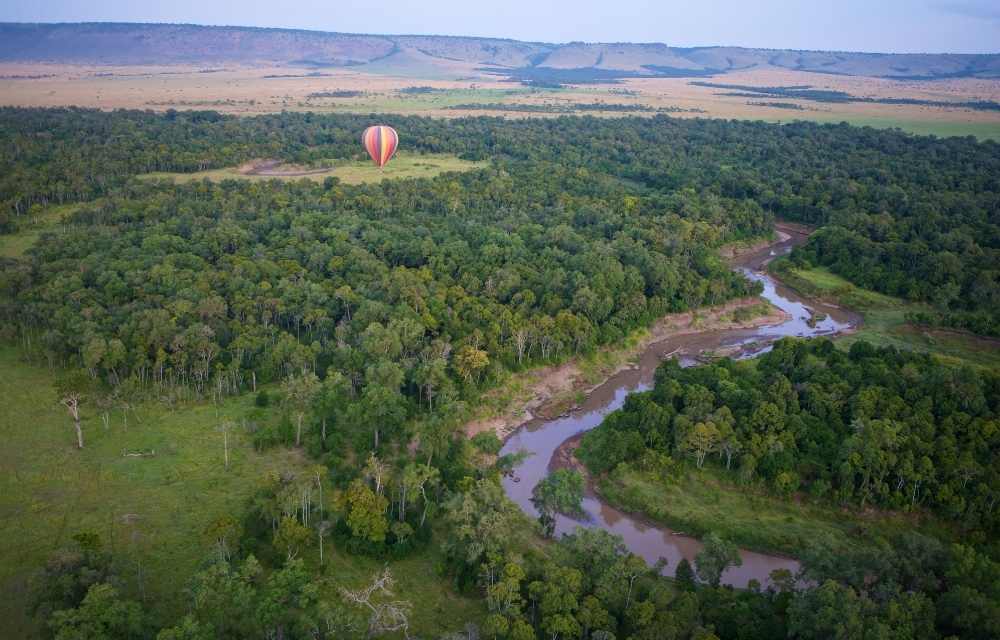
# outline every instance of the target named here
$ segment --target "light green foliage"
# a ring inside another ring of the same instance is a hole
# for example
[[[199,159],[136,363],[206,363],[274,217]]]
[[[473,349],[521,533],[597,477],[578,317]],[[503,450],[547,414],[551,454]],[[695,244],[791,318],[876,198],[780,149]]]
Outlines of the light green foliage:
[[[681,448],[688,453],[695,459],[697,467],[701,468],[707,455],[715,451],[721,439],[721,435],[717,426],[711,422],[699,422],[691,428],[681,444]]]
[[[535,581],[528,586],[528,592],[532,601],[537,605],[541,620],[540,627],[551,637],[578,637],[581,632],[581,626],[575,615],[579,606],[579,598],[582,587],[582,574],[576,569],[561,567],[550,562],[543,567],[543,580]]]
[[[584,483],[582,474],[577,469],[557,469],[536,485],[533,494],[533,501],[537,507],[557,512],[575,514],[581,512],[581,502],[583,497]]]
[[[386,515],[389,500],[373,491],[363,480],[357,479],[351,483],[343,498],[343,502],[346,513],[347,522],[355,536],[365,539],[374,543],[380,543],[384,541],[389,525]]]
[[[303,424],[304,418],[315,400],[316,396],[320,389],[320,383],[315,373],[307,372],[298,375],[289,376],[284,382],[282,386],[285,401],[295,416],[296,422],[296,446],[301,444]]]

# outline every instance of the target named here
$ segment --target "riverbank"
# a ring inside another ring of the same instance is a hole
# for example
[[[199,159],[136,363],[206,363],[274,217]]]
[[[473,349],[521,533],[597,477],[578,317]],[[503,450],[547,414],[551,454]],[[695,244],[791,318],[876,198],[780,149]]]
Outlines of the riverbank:
[[[548,474],[560,468],[577,470],[585,479],[586,493],[652,527],[668,527],[673,534],[700,538],[710,532],[715,532],[742,548],[770,555],[791,558],[801,555],[810,543],[823,539],[832,549],[843,549],[870,541],[873,534],[888,538],[918,526],[920,518],[916,515],[872,510],[861,512],[812,502],[807,496],[797,494],[787,497],[774,496],[761,486],[736,485],[723,470],[706,467],[698,470],[679,465],[677,474],[668,478],[629,466],[598,477],[593,476],[575,454],[586,432],[581,432],[566,440],[555,449],[548,465]]]
[[[1000,339],[981,336],[964,331],[916,325],[907,321],[907,315],[931,310],[927,305],[908,301],[858,287],[841,277],[822,267],[794,268],[788,260],[776,260],[769,265],[770,275],[798,294],[833,306],[855,310],[864,318],[858,329],[850,336],[837,341],[839,346],[846,348],[858,340],[864,340],[877,346],[893,346],[899,349],[926,351],[954,364],[970,364],[992,368],[1000,368]]]
[[[637,367],[636,361],[658,344],[674,338],[704,333],[740,330],[752,330],[789,321],[789,314],[760,297],[745,297],[722,304],[664,316],[647,329],[635,331],[618,345],[602,347],[595,354],[575,357],[559,365],[544,366],[515,374],[503,385],[484,394],[485,415],[480,415],[465,424],[462,431],[470,438],[479,433],[493,431],[501,441],[505,441],[521,426],[535,419],[549,420],[579,408],[584,398],[621,372]],[[720,249],[720,255],[730,261],[759,253],[768,247],[791,240],[794,234],[808,235],[796,224],[792,230],[779,225],[773,237],[729,244]],[[728,355],[711,349],[711,356]]]
[[[654,527],[673,535],[700,537],[713,530],[743,548],[772,556],[795,557],[816,540],[822,540],[834,550],[873,544],[874,537],[890,538],[907,530],[919,529],[949,540],[955,535],[941,522],[926,514],[870,510],[860,511],[812,500],[805,495],[776,496],[762,486],[739,484],[727,471],[711,468],[696,470],[683,465],[669,469],[669,476],[627,465],[600,477],[591,476],[575,455],[586,429],[556,445],[547,462],[548,472],[561,468],[578,469],[586,479],[587,495],[600,505],[601,513],[620,512],[641,527]],[[893,299],[856,288],[823,270],[781,270],[784,260],[773,263],[770,273],[775,274],[774,264],[797,288],[775,278],[764,278],[770,288],[764,295],[785,296],[795,301],[795,292],[809,297],[797,302],[801,311],[798,317],[807,316],[815,329],[815,319],[830,311],[850,320],[847,325],[825,335],[836,336],[841,345],[876,334],[876,344],[888,342],[883,314],[892,312]],[[759,265],[748,265],[747,277],[759,277],[751,271],[765,267],[780,255],[760,246]],[[809,231],[782,225],[804,241]],[[868,321],[858,332],[862,317],[844,307],[862,309]],[[895,343],[907,337],[890,335]],[[898,324],[902,324],[903,311],[898,311]],[[793,327],[785,335],[797,335]]]
[[[521,425],[534,419],[551,419],[578,408],[581,400],[618,373],[636,366],[633,361],[655,344],[669,339],[706,332],[749,329],[779,324],[788,319],[788,314],[759,298],[748,297],[734,300],[721,305],[664,316],[648,329],[630,336],[621,347],[604,347],[591,357],[576,357],[560,365],[541,367],[514,375],[506,387],[486,393],[487,400],[509,394],[513,396],[500,411],[468,422],[463,430],[470,437],[482,432],[493,431],[503,442]]]
[[[578,408],[549,419],[536,418],[525,422],[508,437],[501,454],[525,452],[530,455],[515,470],[515,477],[503,479],[505,493],[530,516],[536,515],[531,499],[533,488],[556,466],[577,466],[571,451],[583,433],[600,425],[609,413],[621,407],[629,394],[651,388],[656,369],[665,358],[673,357],[692,363],[716,356],[751,357],[764,352],[772,342],[786,336],[834,336],[852,330],[861,318],[856,314],[815,301],[804,301],[763,272],[767,264],[805,241],[811,230],[800,225],[777,225],[778,239],[766,244],[746,243],[747,250],[729,261],[731,266],[763,286],[762,298],[781,311],[781,321],[745,329],[710,329],[703,326],[674,332],[669,336],[645,342],[646,348],[635,355],[632,366],[622,368],[589,391],[579,395]],[[598,527],[620,536],[628,548],[651,563],[662,557],[668,560],[668,575],[683,557],[691,562],[702,547],[700,539],[688,533],[701,534],[686,527],[678,531],[661,526],[657,521],[621,510],[603,500],[591,485],[581,504],[586,515],[578,519],[556,514],[556,534],[568,533],[580,525]],[[745,547],[740,550],[743,566],[730,568],[723,576],[723,583],[744,589],[752,580],[767,585],[772,571],[780,569],[796,572],[799,568],[797,561],[782,553],[760,553]],[[725,511],[712,515],[717,520],[725,520]],[[744,511],[753,522],[754,508]]]

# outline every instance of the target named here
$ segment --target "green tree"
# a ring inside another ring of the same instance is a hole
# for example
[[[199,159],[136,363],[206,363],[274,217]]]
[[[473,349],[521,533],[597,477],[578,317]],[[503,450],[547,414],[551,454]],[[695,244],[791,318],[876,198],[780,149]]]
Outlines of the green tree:
[[[295,518],[286,516],[282,519],[274,536],[274,547],[285,555],[286,561],[291,561],[295,559],[301,549],[309,544],[312,539],[312,535],[309,529],[303,525]]]
[[[696,555],[695,564],[699,578],[706,583],[714,587],[719,585],[722,575],[728,567],[742,566],[742,559],[737,547],[714,532],[710,532],[703,540],[703,549]]]
[[[539,519],[546,537],[554,536],[555,521],[554,517],[556,513],[565,513],[573,515],[582,513],[581,503],[583,498],[584,486],[584,481],[580,472],[574,469],[558,469],[539,482],[534,488],[532,494],[532,502],[539,512]]]
[[[675,573],[675,579],[681,589],[688,592],[692,592],[696,590],[696,585],[695,574],[688,559],[683,557],[678,564]]]
[[[479,373],[489,365],[489,358],[487,352],[468,345],[459,349],[454,358],[454,365],[456,370],[466,383],[472,382],[473,378],[478,378]]]
[[[283,638],[287,636],[302,637],[310,633],[315,627],[314,607],[318,599],[318,587],[312,580],[301,559],[290,559],[278,570],[273,572],[260,588],[255,606],[255,617],[265,637]]]
[[[514,539],[522,513],[505,496],[499,482],[492,478],[483,478],[474,482],[463,491],[456,492],[445,504],[445,515],[444,520],[448,534],[442,546],[449,558],[463,567],[476,568],[486,559],[503,557],[505,549]]]
[[[362,480],[356,479],[350,485],[343,497],[343,508],[346,512],[347,522],[354,536],[376,543],[384,542],[389,525],[385,514],[388,506],[388,500],[383,496],[376,493]]]
[[[698,422],[688,433],[681,444],[681,448],[688,453],[695,459],[697,467],[701,468],[707,455],[716,450],[720,439],[720,434],[718,429],[714,423],[710,422]]]
[[[78,608],[55,611],[48,623],[56,640],[111,640],[141,637],[145,630],[146,624],[144,613],[138,603],[121,599],[116,589],[108,583],[99,583],[91,586]]]
[[[296,446],[301,445],[302,429],[304,417],[308,412],[320,387],[319,381],[315,374],[310,372],[289,376],[284,382],[282,387],[286,403],[296,418]]]
[[[233,549],[238,546],[240,537],[242,533],[242,528],[239,522],[234,518],[227,515],[218,517],[214,520],[206,527],[205,534],[216,546],[219,556],[220,561],[225,562],[229,562]]]

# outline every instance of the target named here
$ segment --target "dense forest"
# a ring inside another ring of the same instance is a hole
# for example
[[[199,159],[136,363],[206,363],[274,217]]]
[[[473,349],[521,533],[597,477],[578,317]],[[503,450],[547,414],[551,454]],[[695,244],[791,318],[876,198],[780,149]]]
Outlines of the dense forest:
[[[660,366],[653,391],[629,395],[623,408],[585,436],[579,454],[594,472],[605,473],[624,463],[642,459],[649,451],[678,459],[689,458],[698,465],[720,464],[746,484],[759,478],[784,495],[800,491],[841,504],[901,509],[928,507],[972,530],[995,536],[1000,528],[1000,377],[994,372],[948,366],[928,355],[856,342],[847,353],[826,339],[803,340],[787,338],[777,342],[772,350],[753,361],[722,360],[710,365],[682,369],[674,359]]]
[[[1000,498],[1000,377],[994,372],[944,365],[931,356],[857,342],[846,352],[829,340],[784,338],[771,351],[752,361],[721,360],[709,365],[683,368],[673,359],[659,366],[653,390],[628,395],[623,407],[585,435],[576,454],[594,474],[618,474],[633,468],[649,472],[667,483],[676,481],[686,461],[697,467],[717,464],[736,485],[761,487],[790,500],[796,494],[848,508],[877,508],[917,512],[929,510],[958,525],[964,537],[994,550],[1000,525],[997,503]],[[816,585],[799,592],[788,614],[793,616],[797,606],[810,608],[813,622],[831,613],[846,614],[835,601],[869,608],[869,625],[895,627],[901,610],[916,606],[906,617],[909,625],[923,617],[923,628],[911,627],[895,636],[883,636],[874,628],[831,628],[817,635],[789,619],[789,637],[944,637],[956,632],[962,637],[990,637],[1000,631],[996,597],[985,574],[981,586],[959,592],[946,574],[956,570],[957,556],[949,557],[938,539],[914,535],[889,541],[897,550],[880,559],[880,552],[832,550],[815,541],[803,559],[805,575]],[[952,608],[960,601],[968,620],[986,625],[977,630],[959,623]],[[912,563],[909,577],[899,578],[892,566],[897,562]]]
[[[828,227],[799,253],[800,258],[828,266],[857,284],[909,299],[930,302],[936,310],[923,320],[996,335],[1000,324],[1000,228],[1000,144],[963,138],[916,137],[893,131],[799,122],[782,126],[753,122],[656,118],[560,118],[540,120],[473,118],[444,121],[390,116],[387,121],[401,131],[405,149],[454,153],[476,160],[491,158],[501,167],[551,162],[563,170],[585,170],[583,180],[617,181],[629,192],[682,195],[692,191],[715,208],[735,209],[736,220],[721,231],[731,237],[768,226],[769,215]],[[300,161],[360,156],[355,133],[371,122],[371,117],[346,115],[280,114],[241,119],[206,112],[103,112],[79,109],[36,110],[1,108],[0,117],[0,230],[12,230],[33,205],[87,200],[122,190],[132,176],[153,171],[189,171],[231,165],[258,156]],[[684,216],[688,210],[674,207],[670,212]]]
[[[721,361],[691,370],[664,363],[652,391],[629,396],[624,408],[584,438],[579,454],[597,475],[629,464],[670,470],[682,460],[728,468],[733,480],[839,505],[933,512],[967,536],[962,546],[915,533],[846,551],[817,539],[802,559],[801,576],[781,572],[742,591],[719,585],[724,571],[740,561],[734,542],[712,534],[694,563],[682,562],[669,582],[607,532],[582,529],[553,542],[505,497],[499,478],[516,464],[491,432],[467,440],[458,428],[481,392],[516,371],[593,351],[664,315],[755,294],[760,288],[729,269],[717,254],[721,244],[769,235],[776,216],[824,226],[792,259],[823,264],[864,285],[937,304],[938,321],[996,332],[999,146],[966,139],[941,140],[852,127],[646,118],[559,118],[542,120],[386,118],[409,151],[457,154],[490,166],[431,178],[351,185],[336,180],[175,182],[140,177],[151,171],[191,172],[266,157],[298,162],[361,158],[357,133],[374,118],[350,115],[281,114],[240,119],[209,113],[0,109],[0,227],[14,232],[49,204],[78,203],[68,218],[44,233],[25,256],[0,262],[0,333],[58,374],[55,389],[84,447],[81,412],[104,416],[145,400],[174,405],[253,392],[253,406],[243,420],[218,427],[247,433],[256,448],[301,447],[303,466],[295,472],[268,473],[240,512],[221,515],[203,533],[206,561],[184,586],[184,615],[166,620],[95,531],[82,531],[54,555],[34,582],[33,613],[53,638],[313,638],[410,637],[414,594],[398,593],[390,562],[432,552],[442,558],[433,577],[482,602],[485,618],[451,638],[611,640],[615,638],[996,638],[1000,576],[996,555],[1000,380],[996,373],[944,365],[928,356],[856,344],[846,353],[827,341],[782,341],[756,363]],[[388,563],[364,585],[330,581],[324,558],[331,551]],[[567,471],[537,492],[537,503],[570,512],[583,484]],[[879,281],[865,280],[881,264],[889,265]]]

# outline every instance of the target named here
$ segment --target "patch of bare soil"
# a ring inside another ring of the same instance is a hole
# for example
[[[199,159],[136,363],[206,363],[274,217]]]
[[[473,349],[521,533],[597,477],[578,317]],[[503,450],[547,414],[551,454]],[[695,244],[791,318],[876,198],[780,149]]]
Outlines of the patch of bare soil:
[[[270,159],[256,160],[241,165],[238,169],[239,174],[251,176],[293,177],[314,175],[329,172],[331,168],[323,167],[314,168],[288,164],[283,164],[280,160]]]
[[[733,243],[723,246],[719,251],[720,255],[725,259],[731,259],[745,253],[754,252],[773,244],[776,240],[765,238],[749,242],[741,242]],[[779,229],[776,232],[777,242],[783,242],[790,239],[790,235]]]
[[[580,460],[576,457],[575,452],[579,447],[586,432],[581,432],[565,440],[554,452],[549,464],[548,470],[550,472],[560,469],[574,469],[580,472],[589,481],[589,475],[587,469]]]

